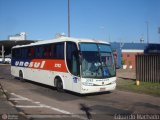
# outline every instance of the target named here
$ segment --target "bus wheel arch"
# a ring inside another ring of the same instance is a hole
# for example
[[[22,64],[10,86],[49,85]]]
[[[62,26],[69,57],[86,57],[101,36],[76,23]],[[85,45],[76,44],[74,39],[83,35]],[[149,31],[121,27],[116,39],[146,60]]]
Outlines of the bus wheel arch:
[[[60,76],[56,76],[54,80],[54,85],[56,88],[58,92],[64,92],[64,85],[63,81]]]

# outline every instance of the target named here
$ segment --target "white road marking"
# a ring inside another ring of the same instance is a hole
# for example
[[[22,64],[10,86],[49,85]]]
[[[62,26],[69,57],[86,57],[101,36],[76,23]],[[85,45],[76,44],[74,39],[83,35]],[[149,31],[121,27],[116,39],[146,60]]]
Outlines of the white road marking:
[[[28,115],[26,116],[30,119],[31,118],[41,119],[48,118],[66,118],[67,117],[72,118],[70,117],[74,118],[78,118],[84,120],[88,120],[88,119],[82,116],[76,115],[71,115],[73,114],[69,115]]]
[[[22,100],[32,101],[32,100],[19,95],[18,95],[14,93],[10,93],[13,95],[18,98]]]
[[[18,101],[23,100],[21,101],[25,100],[29,100],[28,99],[16,98],[9,98],[9,100]]]
[[[28,118],[42,118],[40,119],[45,118],[57,118],[70,117],[69,115],[27,115]]]
[[[64,114],[74,114],[67,111],[58,109],[59,108],[50,107],[52,106],[43,105],[39,104],[42,106],[46,108],[48,108],[52,110],[60,112]]]
[[[39,102],[35,103],[36,102],[28,98],[18,95],[14,93],[10,93],[13,95],[21,99],[26,99],[26,100],[36,104],[43,108],[44,106],[44,108],[48,108],[52,110],[60,112],[64,114],[74,114],[72,113],[71,113],[67,111],[63,110],[53,107],[43,104],[39,103],[41,102],[37,103]],[[20,106],[18,105],[15,107],[19,107],[24,108],[22,107],[27,108],[27,106]],[[39,106],[28,106],[28,108],[34,108]]]
[[[85,120],[89,120],[88,119],[82,116],[78,115],[76,115],[73,113],[63,110],[53,107],[43,104],[41,104],[41,103],[36,101],[36,102],[28,98],[18,95],[14,93],[11,93],[12,95],[17,97],[17,100],[24,100],[29,101],[38,105],[39,106],[27,106],[19,105],[15,105],[15,107],[22,108],[47,108],[52,110],[57,111],[64,114],[68,115],[68,117],[72,117],[81,119]],[[48,115],[27,115],[27,117],[32,118],[52,118],[50,117],[55,118],[55,115],[52,116]],[[13,99],[12,97],[11,99],[15,100],[14,99],[16,100],[16,98]],[[58,117],[62,118],[60,116],[62,115],[56,117]]]
[[[43,108],[45,106],[27,106],[17,105],[14,107],[23,108]]]
[[[41,102],[33,102],[37,104]]]

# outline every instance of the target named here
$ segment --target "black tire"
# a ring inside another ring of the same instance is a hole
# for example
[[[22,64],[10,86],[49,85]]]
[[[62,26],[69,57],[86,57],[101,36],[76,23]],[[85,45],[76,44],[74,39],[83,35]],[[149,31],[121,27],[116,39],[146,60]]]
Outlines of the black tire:
[[[61,79],[60,78],[56,78],[56,87],[58,92],[64,92],[63,87],[63,83]]]
[[[21,82],[25,82],[25,80],[23,78],[23,72],[21,71],[19,71],[19,79]]]

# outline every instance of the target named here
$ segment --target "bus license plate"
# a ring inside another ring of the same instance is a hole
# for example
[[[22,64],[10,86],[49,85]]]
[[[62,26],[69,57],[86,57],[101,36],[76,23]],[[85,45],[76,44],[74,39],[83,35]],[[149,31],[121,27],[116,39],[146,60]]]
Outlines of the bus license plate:
[[[105,88],[100,88],[100,91],[105,91]]]

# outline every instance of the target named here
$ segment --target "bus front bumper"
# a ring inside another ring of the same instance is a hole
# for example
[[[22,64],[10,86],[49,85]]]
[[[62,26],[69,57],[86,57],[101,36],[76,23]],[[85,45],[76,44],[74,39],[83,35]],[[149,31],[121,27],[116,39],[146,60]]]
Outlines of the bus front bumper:
[[[82,85],[81,90],[81,94],[93,93],[100,92],[111,91],[116,89],[116,82],[112,82],[114,83],[108,85],[102,86],[88,86]]]

